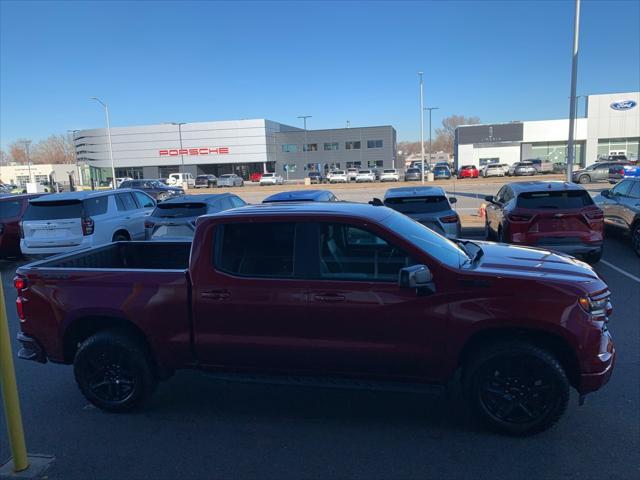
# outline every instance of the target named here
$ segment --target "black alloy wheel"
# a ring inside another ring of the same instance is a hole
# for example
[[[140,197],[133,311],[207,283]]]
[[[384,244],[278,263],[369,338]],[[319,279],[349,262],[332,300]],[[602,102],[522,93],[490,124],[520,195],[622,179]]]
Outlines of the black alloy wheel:
[[[640,222],[637,222],[632,231],[631,238],[632,246],[635,252],[639,257],[640,255]]]

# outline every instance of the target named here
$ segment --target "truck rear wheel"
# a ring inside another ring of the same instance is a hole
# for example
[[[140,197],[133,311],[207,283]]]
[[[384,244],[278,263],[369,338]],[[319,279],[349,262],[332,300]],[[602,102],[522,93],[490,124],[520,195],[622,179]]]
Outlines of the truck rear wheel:
[[[129,410],[143,403],[153,392],[157,383],[154,366],[147,349],[124,331],[113,330],[99,332],[83,341],[80,345],[74,359],[74,374],[80,390],[89,402],[101,409],[113,412],[121,412]]]
[[[558,421],[567,408],[570,386],[566,373],[557,359],[545,349],[526,343],[512,343],[506,342],[494,345],[475,356],[465,368],[464,383],[467,397],[473,410],[489,427],[502,433],[517,436],[531,435],[548,429]]]

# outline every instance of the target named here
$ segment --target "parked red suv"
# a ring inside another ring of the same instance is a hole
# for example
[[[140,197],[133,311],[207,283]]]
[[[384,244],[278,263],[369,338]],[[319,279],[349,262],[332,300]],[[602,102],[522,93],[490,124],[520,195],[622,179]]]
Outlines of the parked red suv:
[[[20,246],[20,222],[30,199],[39,197],[43,194],[25,194],[23,195],[13,195],[0,198],[0,258],[12,257],[21,255]]]
[[[258,172],[253,172],[255,173],[251,173],[249,179],[252,182],[256,182],[254,183],[260,182],[260,181],[262,177],[262,173]]]
[[[497,238],[500,242],[539,247],[581,256],[591,264],[600,260],[603,246],[604,218],[602,210],[595,204],[586,190],[580,186],[572,183],[555,181],[531,181],[510,183],[503,186],[496,195],[484,197],[488,204],[486,208],[485,235],[487,239]]]
[[[458,172],[457,177],[458,179],[467,178],[478,178],[479,176],[479,172],[477,168],[473,165],[464,165],[466,166],[461,166]]]

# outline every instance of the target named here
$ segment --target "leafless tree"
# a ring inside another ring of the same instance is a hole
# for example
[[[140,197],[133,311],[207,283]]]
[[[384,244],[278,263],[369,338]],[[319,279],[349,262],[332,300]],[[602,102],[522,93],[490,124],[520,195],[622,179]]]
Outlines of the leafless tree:
[[[455,129],[459,126],[476,124],[480,123],[480,119],[476,116],[466,117],[463,115],[452,115],[442,120],[442,127],[435,130],[436,135],[436,139],[433,143],[433,151],[444,151],[449,153],[453,153],[453,147],[455,135]]]
[[[19,164],[26,164],[27,160],[25,146],[26,139],[19,139],[8,145],[9,151],[10,160]]]
[[[73,163],[74,159],[72,146],[67,135],[52,135],[49,137],[39,142],[33,147],[32,162],[42,164],[58,164]]]

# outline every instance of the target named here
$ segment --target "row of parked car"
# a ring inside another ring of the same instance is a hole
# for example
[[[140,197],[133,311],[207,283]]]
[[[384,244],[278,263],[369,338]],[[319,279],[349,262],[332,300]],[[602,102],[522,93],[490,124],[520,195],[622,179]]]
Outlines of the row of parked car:
[[[33,194],[0,198],[0,252],[3,257],[16,255],[43,256],[115,241],[138,240],[162,240],[183,241],[192,238],[198,217],[246,205],[245,201],[232,193],[180,195],[158,202],[147,191],[123,187],[116,190],[73,192],[47,195]],[[504,185],[495,196],[486,196],[485,236],[487,240],[552,249],[583,258],[590,263],[598,262],[602,254],[605,225],[628,232],[635,253],[640,254],[640,176],[624,178],[610,190],[605,190],[593,199],[580,185],[563,182],[515,182]],[[405,214],[447,238],[456,239],[461,237],[461,221],[453,206],[458,200],[454,197],[447,197],[444,190],[437,186],[388,188],[383,199],[374,199],[371,203],[386,206]],[[329,190],[301,190],[277,193],[266,198],[263,203],[313,201],[339,201]]]

